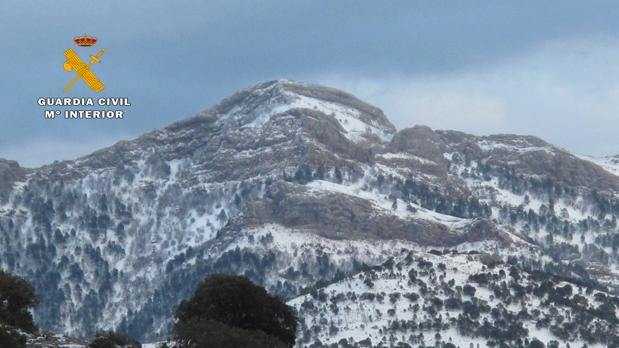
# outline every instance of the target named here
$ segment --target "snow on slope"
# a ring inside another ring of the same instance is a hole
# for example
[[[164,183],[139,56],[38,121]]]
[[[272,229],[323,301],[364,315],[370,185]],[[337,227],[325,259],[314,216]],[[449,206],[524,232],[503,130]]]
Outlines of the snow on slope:
[[[269,89],[279,89],[278,93],[285,98],[268,106],[270,108],[261,112],[250,122],[241,126],[244,127],[258,129],[263,126],[275,115],[299,108],[315,110],[334,117],[343,129],[345,137],[356,143],[365,140],[367,135],[371,134],[375,135],[384,142],[388,142],[391,138],[392,134],[375,121],[364,122],[361,118],[361,113],[358,109],[338,103],[324,100],[299,94],[285,88],[287,84],[303,85],[297,82],[281,80],[276,83],[265,88],[261,93],[269,93]],[[233,115],[243,112],[239,109],[233,109],[229,115]]]
[[[373,134],[378,136],[381,140],[386,142],[390,140],[392,135],[381,129],[379,125],[375,124],[369,124],[362,121],[359,116],[359,111],[353,108],[347,107],[333,103],[327,102],[304,96],[295,96],[295,101],[288,106],[291,108],[305,108],[320,111],[328,115],[333,115],[345,131],[345,136],[354,143],[364,140],[363,134]]]
[[[306,185],[315,192],[336,192],[364,199],[371,202],[378,209],[384,212],[404,219],[416,218],[432,221],[453,227],[463,226],[471,221],[469,220],[438,213],[424,208],[414,203],[408,203],[396,198],[395,203],[384,194],[368,189],[363,189],[366,185],[364,180],[360,180],[354,183],[346,185],[331,182],[322,180],[315,180]]]
[[[478,144],[482,150],[487,151],[492,151],[497,149],[505,151],[515,152],[521,154],[529,152],[542,151],[550,154],[554,153],[552,147],[548,146],[532,146],[525,141],[516,142],[513,144],[506,144],[503,142],[494,141],[485,139],[478,142]]]
[[[469,347],[470,343],[484,347],[494,347],[489,342],[502,339],[511,346],[518,339],[538,339],[548,345],[552,341],[562,342],[561,348],[568,342],[573,347],[580,347],[586,343],[590,347],[604,347],[609,336],[618,334],[616,326],[607,320],[589,315],[589,308],[601,306],[603,293],[591,292],[573,284],[547,279],[537,279],[529,274],[499,263],[487,255],[411,253],[405,256],[397,257],[382,267],[375,268],[299,297],[288,303],[299,310],[302,331],[296,347],[343,345],[402,347],[451,343],[458,347]],[[603,336],[589,337],[588,333],[596,332]],[[617,313],[613,306],[613,316]]]
[[[595,163],[609,172],[615,175],[619,176],[619,159],[615,156],[601,157],[585,156],[578,156],[581,158],[588,161]]]

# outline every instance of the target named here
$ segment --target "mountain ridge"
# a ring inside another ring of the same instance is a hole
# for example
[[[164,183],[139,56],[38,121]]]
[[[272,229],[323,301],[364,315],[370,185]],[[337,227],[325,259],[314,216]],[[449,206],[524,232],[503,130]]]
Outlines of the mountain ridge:
[[[288,300],[297,297],[303,289],[362,271],[365,267],[384,263],[398,247],[421,255],[433,248],[475,250],[520,267],[559,275],[596,287],[611,288],[619,278],[619,267],[616,256],[619,240],[616,218],[619,213],[619,178],[611,170],[613,163],[580,158],[532,136],[503,135],[477,136],[455,131],[439,131],[422,125],[397,131],[380,110],[346,93],[325,87],[286,80],[262,82],[236,93],[197,115],[71,161],[60,162],[33,169],[23,169],[14,162],[0,161],[0,267],[29,278],[43,297],[34,317],[44,329],[88,337],[99,329],[116,329],[139,338],[163,338],[170,328],[173,306],[189,295],[202,276],[218,272],[242,274]]]

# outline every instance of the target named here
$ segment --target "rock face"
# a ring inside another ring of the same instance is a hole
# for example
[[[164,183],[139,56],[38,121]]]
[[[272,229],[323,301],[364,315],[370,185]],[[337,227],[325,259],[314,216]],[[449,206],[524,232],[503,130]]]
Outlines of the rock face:
[[[22,181],[25,179],[26,171],[25,169],[20,167],[16,161],[11,161],[0,158],[0,197],[4,196],[12,190],[15,182]]]
[[[26,171],[13,162],[0,161],[0,267],[29,278],[40,293],[41,303],[34,315],[43,329],[80,336],[90,336],[98,329],[116,329],[139,338],[155,339],[167,335],[175,305],[192,293],[196,284],[208,274],[218,272],[243,274],[285,298],[294,298],[308,287],[334,280],[388,260],[395,251],[438,249],[480,250],[534,271],[552,272],[594,286],[613,285],[617,275],[616,251],[619,241],[616,221],[619,178],[612,173],[612,162],[577,157],[533,137],[506,135],[480,137],[452,131],[437,131],[421,126],[397,131],[380,110],[338,90],[296,82],[281,80],[261,83],[237,93],[196,116],[73,161],[66,161]]]

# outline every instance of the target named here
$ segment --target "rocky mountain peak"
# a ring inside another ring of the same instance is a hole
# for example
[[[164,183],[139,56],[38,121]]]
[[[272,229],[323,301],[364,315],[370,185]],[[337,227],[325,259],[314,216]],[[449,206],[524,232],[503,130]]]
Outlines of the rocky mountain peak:
[[[370,105],[345,92],[328,87],[288,80],[274,80],[259,83],[234,94],[212,108],[205,111],[200,115],[214,117],[228,126],[243,128],[260,129],[272,120],[273,116],[288,113],[293,110],[308,110],[326,117],[333,117],[342,129],[344,135],[350,140],[356,143],[365,140],[378,138],[383,141],[388,141],[396,130],[380,109]]]
[[[294,167],[306,161],[325,161],[331,164],[342,159],[358,161],[369,161],[368,149],[386,145],[397,131],[380,109],[370,105],[345,92],[328,87],[288,80],[273,80],[259,83],[233,94],[214,106],[199,113],[195,116],[175,123],[167,127],[150,132],[134,140],[121,142],[74,161],[61,162],[44,168],[43,173],[86,173],[93,170],[107,169],[130,164],[142,159],[156,157],[156,161],[172,161],[190,158],[199,162],[222,163],[227,167],[254,166],[258,163],[271,163],[280,168],[287,165]],[[276,158],[286,158],[283,164]],[[259,173],[267,173],[266,168]]]

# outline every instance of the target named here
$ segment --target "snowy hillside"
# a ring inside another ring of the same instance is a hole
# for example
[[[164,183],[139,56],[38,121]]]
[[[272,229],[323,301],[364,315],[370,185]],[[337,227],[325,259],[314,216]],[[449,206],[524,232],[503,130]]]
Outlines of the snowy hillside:
[[[241,273],[287,300],[297,301],[308,289],[344,285],[376,296],[401,286],[405,292],[421,291],[420,285],[398,275],[375,282],[383,291],[359,288],[351,276],[409,252],[420,256],[432,249],[482,252],[534,275],[557,276],[596,291],[617,291],[619,268],[618,248],[619,182],[611,163],[578,157],[532,136],[498,135],[480,137],[453,131],[436,131],[422,125],[397,131],[380,110],[340,90],[286,80],[263,82],[234,94],[198,115],[72,161],[59,162],[39,168],[25,169],[11,161],[0,160],[0,267],[28,278],[39,292],[41,302],[33,315],[43,330],[87,337],[102,329],[114,329],[149,342],[167,337],[177,303],[191,295],[197,283],[210,273]],[[459,271],[445,273],[463,287],[468,276],[482,267],[472,255],[428,255],[434,264],[453,264]],[[344,307],[335,305],[346,324],[338,324],[337,334],[325,335],[325,328],[306,335],[310,341],[353,337],[362,340],[359,323],[341,315]],[[541,330],[545,342],[587,340],[580,336],[562,340],[555,331]],[[389,317],[383,313],[377,330],[365,328],[374,343],[383,339],[379,330]],[[319,311],[302,315],[308,326],[317,318]],[[442,340],[454,334],[457,327],[451,322]],[[528,296],[525,303],[534,306],[539,296]],[[431,337],[424,333],[425,343],[434,344]],[[395,311],[402,317],[399,298]],[[491,305],[494,299],[479,297]],[[527,326],[531,335],[539,329]],[[449,294],[436,294],[442,301]]]
[[[411,347],[426,346],[457,347],[493,347],[501,343],[511,347],[528,347],[535,338],[550,347],[554,346],[591,347],[616,346],[619,342],[615,304],[619,299],[609,294],[564,281],[539,273],[532,274],[496,260],[488,254],[460,253],[454,251],[427,253],[403,253],[379,267],[375,267],[295,299],[289,303],[297,308],[301,317],[302,333],[298,340],[298,347]]]

